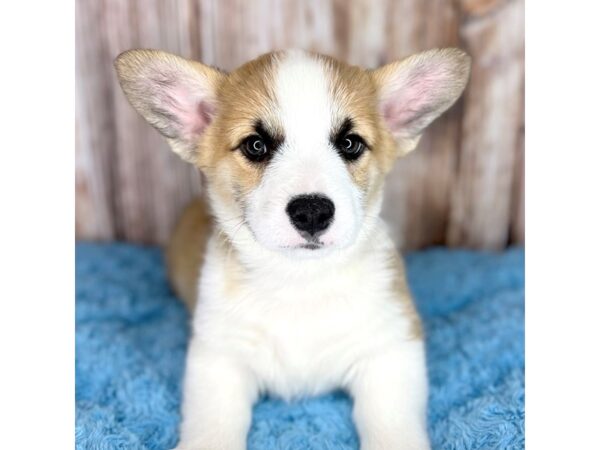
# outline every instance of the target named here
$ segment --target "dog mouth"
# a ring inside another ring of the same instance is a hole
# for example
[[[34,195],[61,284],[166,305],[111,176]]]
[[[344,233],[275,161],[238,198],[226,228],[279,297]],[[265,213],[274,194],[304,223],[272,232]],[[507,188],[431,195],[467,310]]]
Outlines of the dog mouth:
[[[296,248],[310,250],[317,250],[326,247],[326,244],[320,240],[320,235],[324,233],[319,233],[315,235],[312,235],[305,232],[301,232],[300,234],[306,241],[297,245]]]
[[[286,246],[282,247],[282,248],[290,250],[308,250],[313,251],[326,248],[328,245],[322,242],[318,241],[309,241],[299,244]]]
[[[305,242],[297,244],[279,246],[278,248],[281,250],[285,249],[290,250],[308,250],[313,251],[325,248],[329,246],[329,245],[319,240],[319,236],[302,236],[305,240]],[[244,225],[246,225],[249,230],[255,241],[261,242],[258,237],[254,230],[247,220],[244,220]]]
[[[324,247],[324,244],[320,242],[309,242],[307,243],[301,244],[301,245],[297,247],[300,248],[310,250],[316,250]]]

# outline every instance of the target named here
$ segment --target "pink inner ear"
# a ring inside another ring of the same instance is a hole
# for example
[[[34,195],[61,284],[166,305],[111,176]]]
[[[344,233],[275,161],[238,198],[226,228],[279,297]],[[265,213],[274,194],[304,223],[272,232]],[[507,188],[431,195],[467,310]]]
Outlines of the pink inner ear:
[[[411,134],[419,131],[419,120],[430,113],[434,113],[440,91],[447,82],[447,75],[442,68],[434,66],[422,66],[407,69],[393,77],[383,89],[380,107],[382,115],[392,131],[399,134]]]
[[[185,138],[190,139],[197,137],[205,130],[212,120],[214,112],[214,108],[206,99],[207,96],[201,92],[195,92],[182,86],[174,86],[166,93],[164,105],[165,110],[177,120],[180,135]]]
[[[197,106],[197,120],[194,126],[193,131],[198,134],[202,133],[205,129],[212,121],[214,114],[214,107],[209,103],[205,101],[200,101]]]

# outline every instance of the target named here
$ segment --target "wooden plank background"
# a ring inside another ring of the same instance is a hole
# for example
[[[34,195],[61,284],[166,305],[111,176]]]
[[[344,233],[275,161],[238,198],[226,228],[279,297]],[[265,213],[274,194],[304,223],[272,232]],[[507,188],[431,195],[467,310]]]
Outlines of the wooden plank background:
[[[275,49],[298,47],[326,53],[365,67],[374,67],[425,49],[448,46],[461,46],[473,56],[472,76],[464,97],[427,131],[417,150],[397,163],[388,180],[384,212],[396,240],[408,249],[441,244],[476,248],[497,249],[524,241],[524,105],[524,0],[194,0],[80,0],[76,2],[76,227],[77,239],[111,240],[115,239],[164,244],[180,211],[191,198],[201,192],[200,175],[170,152],[160,136],[134,112],[119,89],[112,64],[114,57],[129,48],[158,48],[229,70],[263,53]]]

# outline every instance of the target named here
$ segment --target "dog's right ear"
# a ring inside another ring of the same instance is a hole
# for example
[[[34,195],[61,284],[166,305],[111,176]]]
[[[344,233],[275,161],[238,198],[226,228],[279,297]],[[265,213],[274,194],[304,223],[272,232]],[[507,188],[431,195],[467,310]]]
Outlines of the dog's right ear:
[[[173,150],[186,161],[195,163],[198,144],[201,136],[213,119],[217,108],[216,93],[219,85],[226,75],[217,69],[164,52],[153,50],[129,50],[119,55],[114,62],[120,84],[130,103],[142,116],[166,138]]]
[[[381,115],[389,130],[395,138],[404,141],[404,148],[413,149],[425,128],[455,102],[463,92],[469,78],[471,59],[464,51],[454,48],[429,50],[383,66],[372,72],[374,79],[379,91],[379,107]]]

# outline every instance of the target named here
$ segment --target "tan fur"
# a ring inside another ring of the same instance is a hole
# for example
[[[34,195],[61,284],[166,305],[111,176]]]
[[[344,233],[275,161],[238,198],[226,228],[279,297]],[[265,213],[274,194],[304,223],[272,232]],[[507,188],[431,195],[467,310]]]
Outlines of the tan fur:
[[[416,145],[417,141],[398,143],[387,129],[378,111],[378,92],[382,74],[378,72],[368,71],[356,66],[352,66],[332,58],[321,55],[315,55],[323,61],[329,72],[332,93],[333,97],[340,100],[344,117],[337,118],[341,121],[346,117],[352,118],[355,127],[355,131],[365,139],[370,148],[360,159],[348,165],[348,169],[358,187],[365,193],[364,200],[366,206],[370,206],[376,199],[377,192],[381,189],[386,175],[391,169],[398,156],[409,152]]]
[[[203,261],[207,241],[212,228],[212,219],[204,199],[196,199],[188,205],[180,217],[166,250],[166,256],[169,279],[176,293],[190,310],[194,309],[198,294],[197,289],[200,268]]]
[[[367,152],[358,160],[348,165],[348,169],[355,182],[364,192],[368,193],[370,184],[374,181],[373,177],[382,176],[387,170],[385,161],[385,149],[382,145],[381,133],[383,125],[379,119],[377,111],[377,87],[368,73],[359,67],[349,65],[329,57],[318,55],[319,59],[324,63],[330,78],[332,97],[340,100],[341,105],[341,116],[333,119],[341,122],[348,117],[352,119],[354,127],[354,132],[362,136],[370,147],[371,151]]]
[[[217,108],[219,112],[199,143],[198,157],[195,163],[204,173],[214,194],[219,197],[219,201],[229,204],[242,203],[244,198],[260,181],[264,168],[251,163],[238,151],[234,151],[245,137],[253,133],[256,121],[261,120],[264,126],[275,134],[283,133],[274,108],[276,102],[272,88],[274,75],[273,69],[278,57],[278,53],[269,53],[243,65],[227,76],[219,86]]]
[[[406,278],[406,274],[404,264],[402,260],[395,251],[390,253],[390,264],[393,271],[396,275],[393,280],[393,285],[392,289],[396,297],[403,305],[404,311],[410,322],[412,339],[423,340],[423,332],[422,323],[412,299]]]
[[[237,187],[243,192],[249,191],[259,183],[262,167],[252,164],[238,152],[234,152],[244,138],[253,133],[256,122],[260,119],[265,127],[275,134],[283,134],[274,106],[276,102],[272,88],[274,75],[273,67],[277,60],[278,53],[269,53],[243,65],[229,75],[220,85],[218,92],[218,109],[219,113],[201,141],[196,163],[207,175],[210,181],[225,170],[229,172]]]

